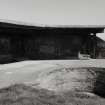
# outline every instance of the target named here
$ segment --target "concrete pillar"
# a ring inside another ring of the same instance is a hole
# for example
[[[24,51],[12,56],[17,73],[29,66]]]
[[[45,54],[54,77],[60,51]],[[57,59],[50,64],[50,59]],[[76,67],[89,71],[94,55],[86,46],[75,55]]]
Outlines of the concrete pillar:
[[[93,33],[93,58],[96,59],[97,55],[97,42],[96,33]]]
[[[91,46],[90,47],[91,57],[95,59],[97,58],[97,40],[96,33],[90,33],[91,37]]]

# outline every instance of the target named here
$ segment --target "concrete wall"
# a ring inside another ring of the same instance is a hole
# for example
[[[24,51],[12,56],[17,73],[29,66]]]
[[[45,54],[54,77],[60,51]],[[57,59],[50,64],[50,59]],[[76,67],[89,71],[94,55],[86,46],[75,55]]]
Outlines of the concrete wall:
[[[90,40],[91,40],[88,34],[80,32],[79,33],[75,32],[56,31],[50,30],[43,30],[45,31],[39,30],[16,30],[10,31],[12,30],[7,30],[0,33],[3,36],[0,36],[0,60],[1,58],[0,62],[2,62],[2,56],[8,57],[3,59],[5,60],[3,61],[10,59],[10,61],[17,61],[23,59],[21,60],[28,59],[40,60],[55,59],[78,59],[78,54],[79,52],[86,53],[90,54],[91,51],[90,50],[91,45]]]
[[[82,40],[83,40],[81,36],[75,35],[67,35],[61,36],[63,35],[59,36],[61,35],[56,36],[58,35],[54,36],[53,34],[53,36],[45,35],[40,35],[42,36],[28,37],[25,41],[24,45],[25,47],[25,55],[28,57],[32,59],[73,59],[78,57],[78,53],[81,48],[82,44]]]

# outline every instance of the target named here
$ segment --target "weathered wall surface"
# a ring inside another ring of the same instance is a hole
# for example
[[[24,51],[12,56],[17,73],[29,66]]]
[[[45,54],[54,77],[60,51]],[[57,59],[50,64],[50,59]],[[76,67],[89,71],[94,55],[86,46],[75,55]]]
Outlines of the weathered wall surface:
[[[0,37],[0,54],[8,54],[10,50],[10,39],[6,37]]]
[[[28,58],[37,59],[64,59],[77,58],[79,50],[81,49],[82,41],[83,40],[81,36],[75,35],[71,35],[67,36],[69,35],[65,36],[67,35],[61,36],[63,35],[59,36],[55,35],[51,36],[47,35],[42,35],[40,36],[30,37],[26,39],[24,44],[25,48],[25,52],[26,56],[30,57]]]
[[[0,36],[0,63],[6,63],[14,61],[13,60],[11,52],[11,42],[9,37],[4,36]]]
[[[72,29],[70,30],[60,29],[62,30],[56,29],[55,30],[45,29],[37,30],[39,29],[34,30],[26,29],[15,29],[9,28],[11,29],[6,28],[5,30],[0,31],[0,55],[7,57],[7,59],[13,59],[11,60],[13,61],[17,61],[27,59],[41,60],[54,59],[76,59],[78,58],[78,54],[79,52],[92,55],[93,54],[93,47],[94,47],[92,42],[91,37],[87,29],[87,32],[84,31],[84,32],[77,30]],[[8,58],[7,55],[11,56]],[[6,59],[5,57],[4,61]],[[0,59],[2,58],[1,56]]]
[[[44,59],[42,60],[49,59],[77,59],[78,57],[78,52],[81,51],[82,48],[85,53],[86,53],[88,48],[87,46],[88,40],[87,35],[80,34],[74,33],[65,33],[47,32],[36,32],[38,31],[32,32],[28,31],[28,32],[21,31],[17,31],[13,32],[9,31],[11,32],[6,32],[8,33],[4,35],[6,36],[0,37],[0,55],[5,55],[5,57],[10,57],[6,59],[11,59],[12,56],[12,60],[23,59]],[[8,55],[10,56],[7,56]]]
[[[98,54],[97,58],[102,59],[104,59],[105,57],[105,41],[101,39],[98,37],[97,38],[97,50]]]

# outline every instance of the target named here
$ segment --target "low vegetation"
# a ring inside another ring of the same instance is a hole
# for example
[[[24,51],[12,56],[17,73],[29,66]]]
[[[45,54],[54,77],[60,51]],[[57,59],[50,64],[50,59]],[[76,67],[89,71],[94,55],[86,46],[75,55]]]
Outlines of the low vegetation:
[[[6,88],[0,89],[0,105],[105,105],[105,100],[104,98],[100,98],[100,97],[93,94],[87,93],[79,93],[71,92],[67,91],[69,92],[56,93],[52,91],[49,91],[45,89],[40,89],[32,88],[31,86],[27,86],[23,84],[16,84],[11,86],[10,86]]]

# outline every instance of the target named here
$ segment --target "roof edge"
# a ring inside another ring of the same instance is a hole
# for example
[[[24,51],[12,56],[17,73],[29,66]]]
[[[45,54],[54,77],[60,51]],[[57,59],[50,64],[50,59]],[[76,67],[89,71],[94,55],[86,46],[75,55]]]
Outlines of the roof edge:
[[[104,30],[105,26],[105,25],[51,25],[45,24],[33,23],[25,22],[13,20],[1,19],[0,18],[0,23],[5,23],[17,25],[27,26],[40,27],[49,27],[62,28],[103,28]]]

